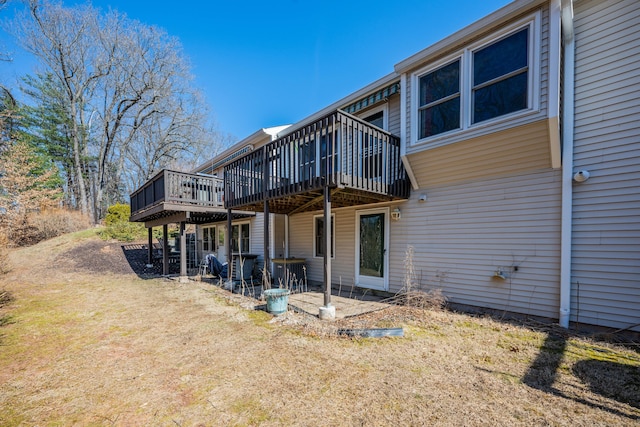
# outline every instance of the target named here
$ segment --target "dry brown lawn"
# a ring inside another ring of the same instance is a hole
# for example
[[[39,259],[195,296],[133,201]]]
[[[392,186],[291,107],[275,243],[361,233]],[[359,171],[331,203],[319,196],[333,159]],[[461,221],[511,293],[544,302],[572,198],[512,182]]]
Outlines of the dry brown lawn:
[[[13,296],[0,310],[0,426],[28,425],[205,426],[415,426],[434,425],[479,426],[492,425],[609,426],[638,424],[640,417],[640,354],[632,348],[567,334],[553,328],[537,328],[440,310],[420,310],[398,307],[342,323],[328,323],[290,312],[278,319],[253,308],[256,303],[202,282],[181,283],[165,279],[143,279],[128,270],[119,245],[96,240],[93,231],[66,236],[10,253],[13,269],[0,278],[0,288]],[[405,337],[359,339],[340,337],[334,333],[339,326],[404,327]]]

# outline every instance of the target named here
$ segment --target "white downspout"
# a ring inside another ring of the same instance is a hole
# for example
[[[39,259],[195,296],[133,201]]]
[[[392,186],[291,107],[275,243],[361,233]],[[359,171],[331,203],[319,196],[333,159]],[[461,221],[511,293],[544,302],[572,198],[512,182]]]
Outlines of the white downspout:
[[[562,123],[562,192],[561,237],[560,297],[559,320],[560,327],[569,328],[571,304],[571,274],[572,252],[572,187],[574,139],[574,102],[575,48],[573,21],[573,9],[572,0],[561,0],[562,35],[564,44],[563,70]]]

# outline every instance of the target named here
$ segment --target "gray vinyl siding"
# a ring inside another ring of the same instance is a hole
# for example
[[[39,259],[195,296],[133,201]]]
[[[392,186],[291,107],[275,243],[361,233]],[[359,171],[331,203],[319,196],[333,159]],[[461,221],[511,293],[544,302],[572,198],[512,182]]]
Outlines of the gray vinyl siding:
[[[408,154],[415,153],[436,146],[441,146],[467,139],[489,134],[543,119],[547,117],[548,105],[549,65],[549,55],[550,41],[549,37],[550,15],[548,5],[541,9],[540,42],[540,54],[538,66],[530,71],[534,73],[540,73],[539,90],[537,94],[538,98],[538,109],[532,112],[506,120],[499,119],[494,122],[472,127],[461,132],[453,133],[450,137],[446,137],[433,142],[427,142],[415,144],[415,135],[412,135],[412,123],[415,113],[412,109],[412,102],[413,82],[412,73],[429,66],[429,61],[415,67],[406,74],[406,88],[403,89],[406,96],[406,103],[403,107],[407,110],[406,121],[406,141]],[[484,39],[490,40],[493,33],[500,30],[500,26],[495,28],[487,30],[468,40],[468,45]],[[445,51],[433,59],[434,62],[453,53],[460,51],[460,46],[456,46],[450,51]],[[523,13],[520,17],[528,16],[536,12],[540,8],[535,8]]]
[[[423,287],[440,289],[452,302],[549,317],[557,317],[560,252],[560,189],[557,184],[561,171],[548,170],[442,186],[426,187],[414,192],[410,200],[400,205],[402,220],[391,224],[391,266],[391,291],[398,291],[403,284],[405,254],[409,245],[414,247],[414,266],[420,283]],[[492,277],[498,267],[508,268],[518,267],[506,281]],[[417,199],[424,193],[428,199],[423,203]]]
[[[560,189],[558,184],[561,171],[547,169],[540,171],[461,183],[428,187],[413,192],[409,201],[395,205],[401,209],[402,217],[399,221],[390,221],[389,262],[389,291],[394,293],[402,290],[405,274],[405,257],[410,244],[414,249],[414,266],[417,276],[415,280],[425,289],[439,288],[453,302],[548,317],[557,317],[560,252]],[[336,255],[332,262],[332,284],[347,289],[353,285],[355,268],[356,216],[357,208],[334,210],[336,229]],[[307,258],[307,278],[320,284],[323,280],[323,258],[313,258],[313,212],[290,216],[290,240],[291,256]],[[507,280],[493,279],[493,274],[498,267],[509,268],[518,265],[518,270]],[[421,194],[427,194],[427,202],[417,201]]]
[[[572,284],[572,320],[592,324],[620,328],[636,325],[640,322],[640,184],[640,72],[640,2],[632,0],[612,1],[577,1],[575,12],[576,68],[575,94],[574,170],[588,169],[592,177],[587,181],[573,186]]]
[[[257,260],[260,268],[263,266],[264,260],[264,242],[263,238],[264,234],[264,213],[256,213],[256,216],[244,219],[233,221],[232,224],[249,223],[250,253],[258,256]],[[198,225],[198,239],[202,239],[202,226],[215,226],[219,229],[223,227],[226,231],[227,221],[221,222]],[[230,238],[230,232],[226,232],[226,239]],[[225,262],[225,258],[220,261]]]
[[[389,115],[388,123],[389,127],[388,131],[392,134],[398,136],[400,135],[400,96],[397,95],[390,98],[388,107]]]
[[[512,175],[551,167],[547,121],[540,121],[522,126],[436,148],[415,153],[408,156],[414,174],[420,186],[431,186],[466,181],[478,180],[501,175]]]
[[[264,213],[256,213],[256,216],[250,220],[250,248],[251,254],[258,255],[257,262],[258,268],[262,268],[264,265]]]
[[[332,261],[332,283],[336,286],[351,287],[355,282],[354,276],[355,272],[355,208],[334,210],[335,217],[334,221],[335,229],[335,255]],[[293,215],[289,219],[289,234],[290,256],[306,259],[308,280],[317,283],[322,283],[324,279],[324,262],[322,257],[313,257],[314,238],[313,233],[313,217],[323,213],[321,212],[311,212]]]

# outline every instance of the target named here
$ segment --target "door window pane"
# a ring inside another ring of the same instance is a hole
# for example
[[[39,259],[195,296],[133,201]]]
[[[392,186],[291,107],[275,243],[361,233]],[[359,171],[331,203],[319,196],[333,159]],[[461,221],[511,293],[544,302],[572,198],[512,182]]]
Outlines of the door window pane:
[[[369,215],[360,215],[360,250],[359,271],[360,275],[376,277],[384,277],[384,237],[385,233],[384,226],[384,214],[373,214]]]

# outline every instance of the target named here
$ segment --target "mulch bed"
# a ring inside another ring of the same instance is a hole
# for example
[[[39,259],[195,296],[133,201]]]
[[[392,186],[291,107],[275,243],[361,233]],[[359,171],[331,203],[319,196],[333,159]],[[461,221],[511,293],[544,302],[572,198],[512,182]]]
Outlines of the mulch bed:
[[[56,259],[56,264],[71,270],[80,270],[100,274],[110,273],[115,274],[135,274],[143,278],[157,277],[162,275],[162,262],[155,261],[152,267],[147,267],[148,257],[147,247],[145,243],[127,243],[108,241],[97,241],[93,240],[85,242],[62,254]],[[179,274],[179,264],[169,264],[169,274]]]

